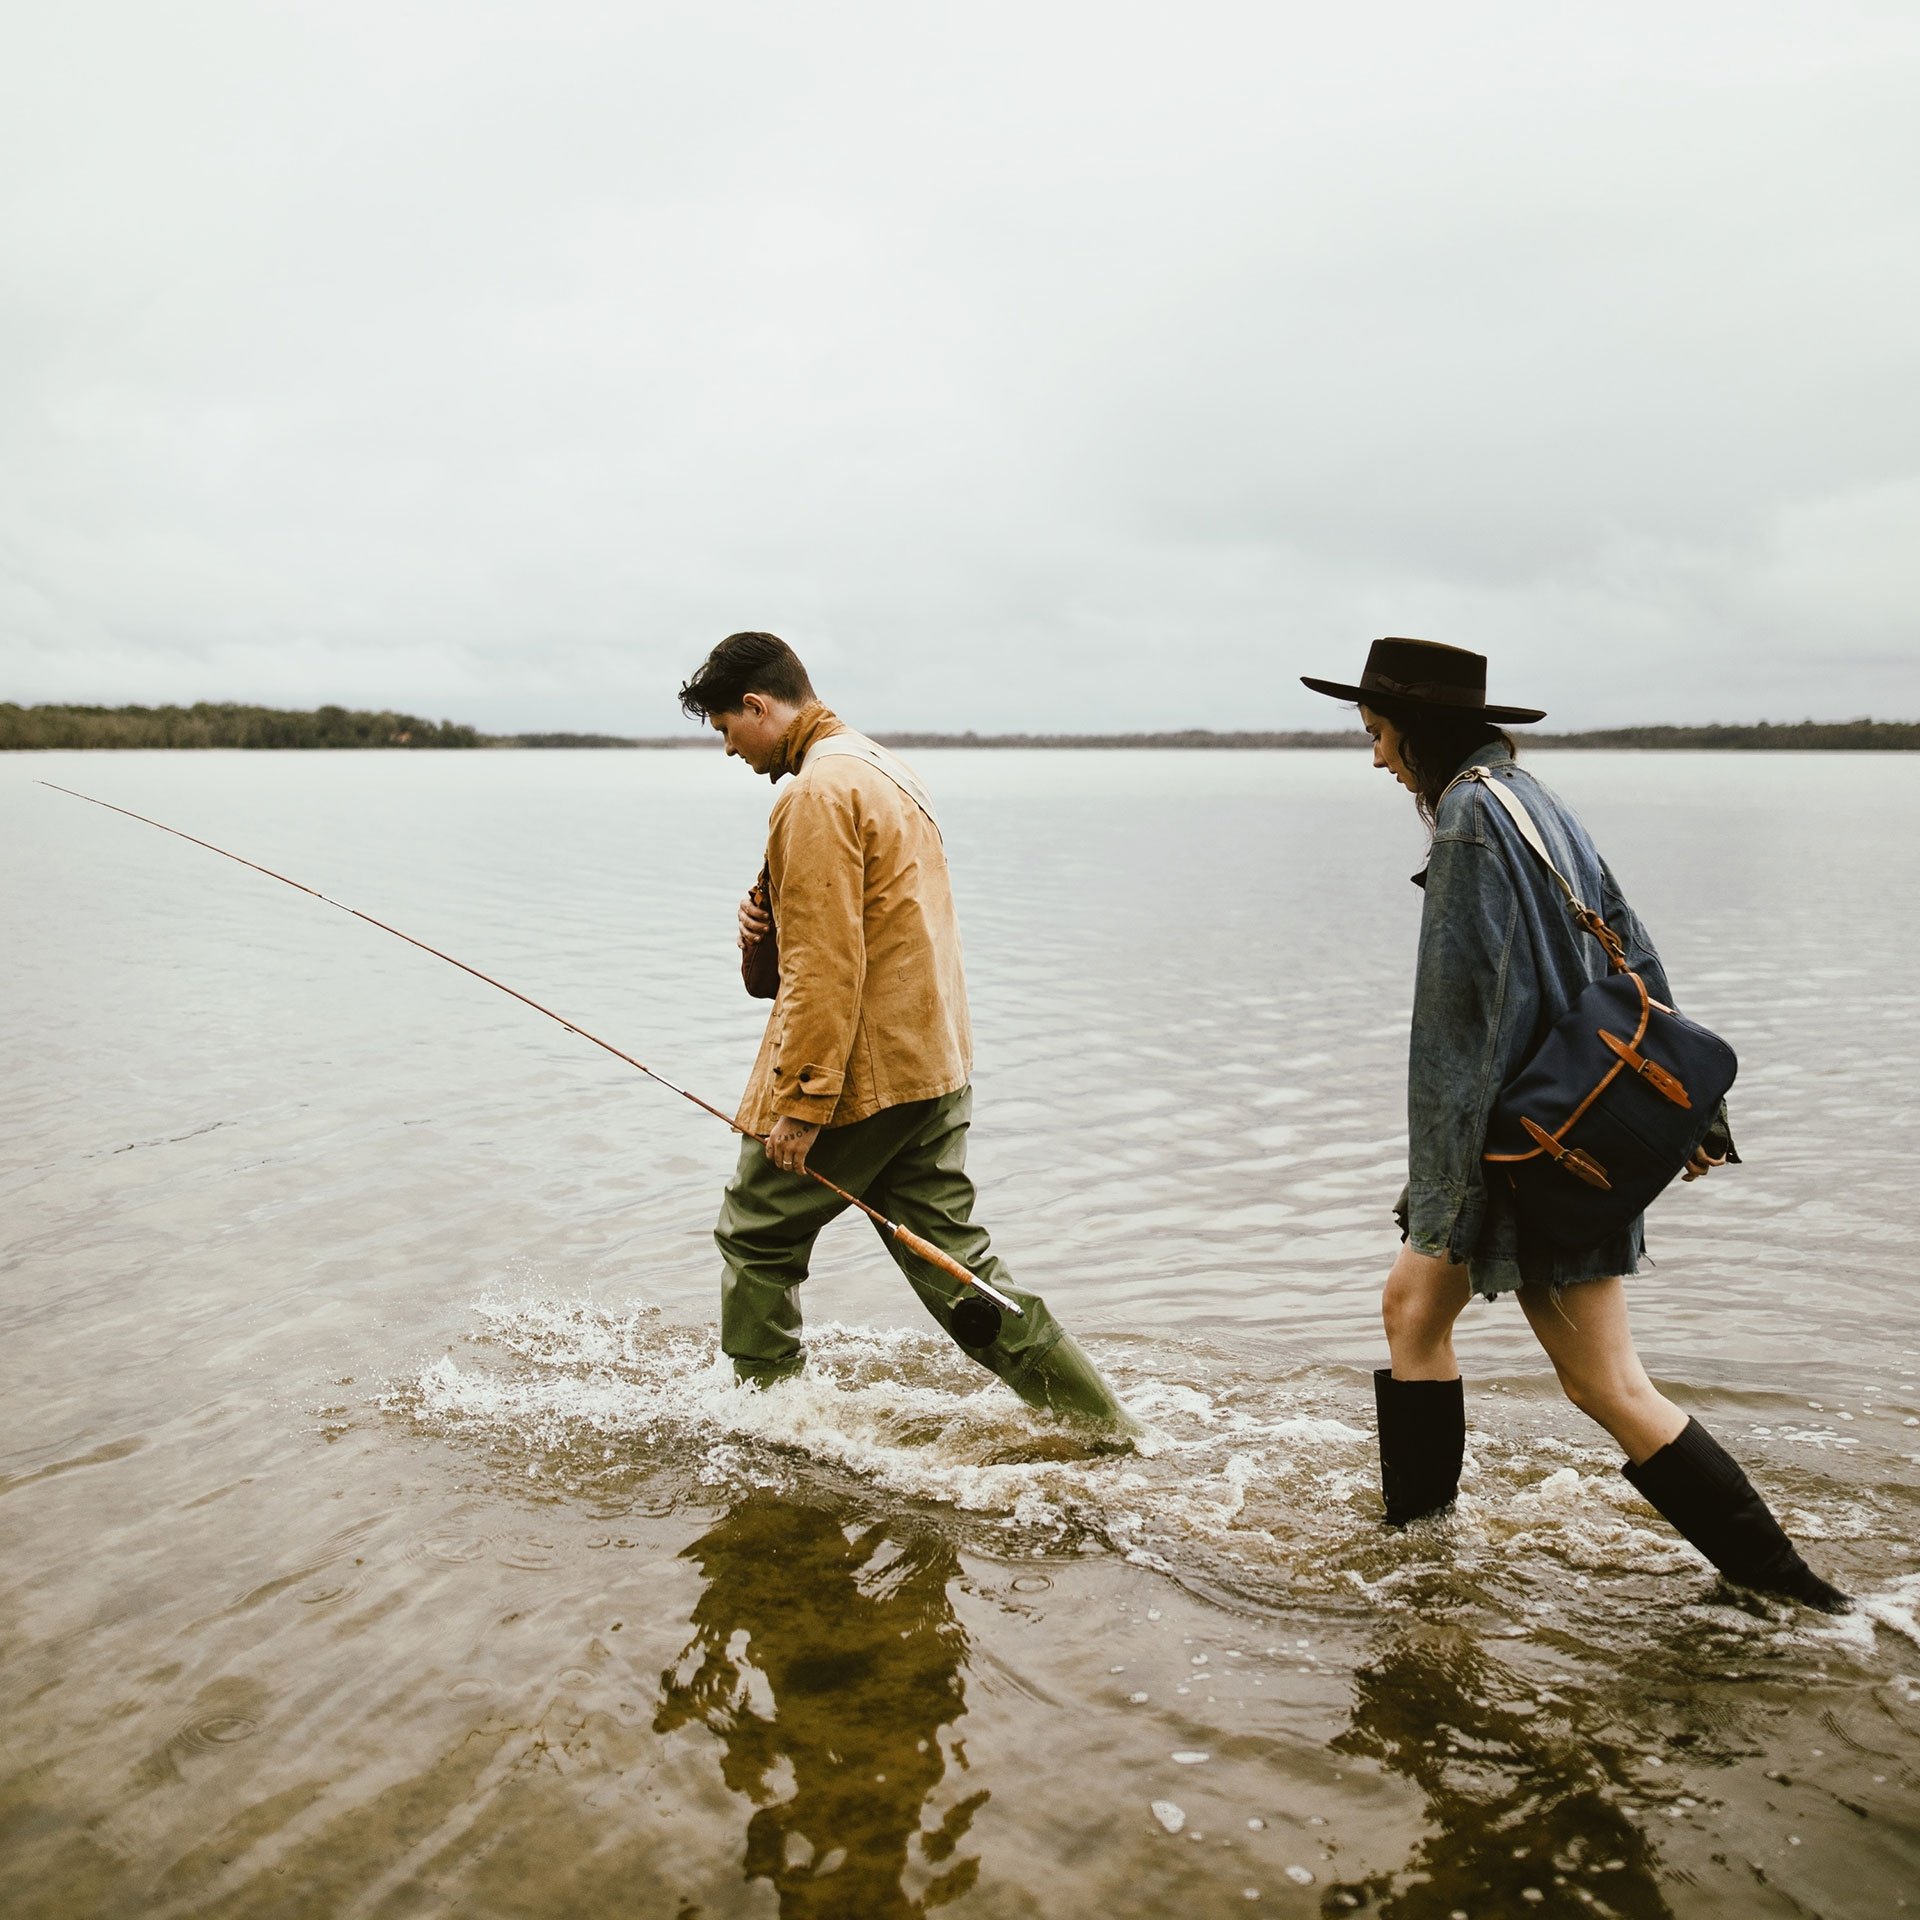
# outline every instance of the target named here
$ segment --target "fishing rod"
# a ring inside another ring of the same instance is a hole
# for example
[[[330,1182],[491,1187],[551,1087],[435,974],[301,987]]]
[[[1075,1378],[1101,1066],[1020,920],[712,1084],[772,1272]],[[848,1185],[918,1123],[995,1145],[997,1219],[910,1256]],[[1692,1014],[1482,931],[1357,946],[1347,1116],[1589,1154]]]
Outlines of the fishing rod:
[[[44,780],[40,785],[117,813],[204,848],[314,898],[455,967],[551,1019],[568,1031],[600,1048],[728,1126],[732,1131],[765,1144],[764,1138],[694,1092],[680,1086],[636,1058],[509,985],[399,929],[285,875],[186,832],[123,807]],[[799,1171],[871,1220],[885,1238],[1019,1317],[1023,1309],[1003,1292],[971,1272],[933,1244],[804,1164]]]

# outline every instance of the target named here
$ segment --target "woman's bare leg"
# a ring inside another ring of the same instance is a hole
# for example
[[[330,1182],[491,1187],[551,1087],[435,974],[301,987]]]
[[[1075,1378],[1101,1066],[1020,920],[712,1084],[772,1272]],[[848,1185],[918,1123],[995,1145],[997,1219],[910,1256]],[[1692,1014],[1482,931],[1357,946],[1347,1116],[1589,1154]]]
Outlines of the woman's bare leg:
[[[1746,1475],[1698,1421],[1689,1419],[1651,1385],[1632,1345],[1622,1280],[1615,1278],[1566,1288],[1557,1301],[1547,1289],[1523,1289],[1520,1301],[1569,1398],[1610,1433],[1629,1456],[1624,1472],[1637,1491],[1730,1580],[1834,1613],[1848,1612],[1853,1602],[1808,1567]]]
[[[1423,1254],[1403,1244],[1386,1281],[1382,1299],[1382,1314],[1390,1351],[1392,1378],[1399,1381],[1452,1381],[1460,1376],[1452,1340],[1452,1327],[1471,1296],[1467,1266]]]
[[[1534,1333],[1553,1364],[1568,1399],[1609,1433],[1637,1467],[1682,1433],[1688,1417],[1653,1386],[1633,1346],[1623,1282],[1617,1277],[1571,1286],[1556,1296],[1547,1288],[1524,1288],[1518,1296]]]

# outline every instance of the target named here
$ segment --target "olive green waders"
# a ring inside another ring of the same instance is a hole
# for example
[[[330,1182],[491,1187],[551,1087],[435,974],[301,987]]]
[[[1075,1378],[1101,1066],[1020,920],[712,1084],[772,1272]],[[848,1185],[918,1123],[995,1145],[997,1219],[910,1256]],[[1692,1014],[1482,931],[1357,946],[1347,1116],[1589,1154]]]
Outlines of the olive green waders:
[[[964,1088],[940,1098],[906,1103],[816,1135],[807,1164],[939,1248],[1020,1304],[1021,1315],[1003,1314],[977,1293],[886,1240],[890,1253],[933,1318],[972,1358],[999,1377],[1030,1405],[1128,1427],[1134,1424],[1083,1350],[1062,1330],[1042,1299],[1013,1285],[982,1227],[971,1220],[976,1191],[964,1168],[972,1089]],[[798,1372],[804,1363],[799,1293],[817,1235],[846,1205],[817,1183],[774,1167],[757,1140],[747,1139],[714,1233],[724,1261],[720,1338],[740,1380],[768,1383]]]

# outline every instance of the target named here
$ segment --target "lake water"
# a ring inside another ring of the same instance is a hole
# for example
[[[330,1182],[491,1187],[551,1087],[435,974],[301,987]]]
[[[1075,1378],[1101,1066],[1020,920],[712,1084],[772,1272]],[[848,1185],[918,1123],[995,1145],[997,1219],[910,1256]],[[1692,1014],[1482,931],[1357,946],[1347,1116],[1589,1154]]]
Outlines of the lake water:
[[[1088,1454],[935,1337],[864,1224],[830,1229],[808,1286],[811,1375],[769,1395],[735,1393],[715,1358],[713,1216],[735,1145],[721,1126],[517,1004],[353,920],[200,851],[32,784],[56,779],[233,847],[492,971],[724,1105],[743,1084],[764,1011],[739,993],[731,916],[758,863],[768,789],[711,753],[17,755],[0,765],[0,1304],[8,1416],[0,1440],[0,1909],[11,1915],[594,1915],[874,1920],[926,1914],[1883,1915],[1920,1903],[1920,1317],[1915,1311],[1920,759],[1884,756],[1538,754],[1533,764],[1582,811],[1659,940],[1680,997],[1741,1050],[1733,1117],[1747,1165],[1664,1198],[1631,1299],[1650,1370],[1744,1460],[1815,1563],[1868,1602],[1839,1621],[1734,1596],[1631,1493],[1610,1445],[1563,1402],[1512,1304],[1472,1308],[1462,1328],[1470,1455],[1457,1515],[1399,1536],[1380,1528],[1369,1375],[1403,1153],[1402,1070],[1423,836],[1403,795],[1355,754],[947,753],[916,756],[943,809],[967,945],[978,1049],[973,1165],[999,1249],[1093,1350],[1153,1431],[1139,1454]]]

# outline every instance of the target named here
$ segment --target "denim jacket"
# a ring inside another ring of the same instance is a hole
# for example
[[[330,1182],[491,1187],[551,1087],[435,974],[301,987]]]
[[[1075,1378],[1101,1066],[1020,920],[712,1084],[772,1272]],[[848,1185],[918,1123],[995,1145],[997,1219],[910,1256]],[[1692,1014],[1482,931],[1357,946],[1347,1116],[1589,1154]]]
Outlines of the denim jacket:
[[[1488,1296],[1525,1285],[1562,1285],[1634,1272],[1644,1251],[1643,1220],[1636,1220],[1613,1241],[1576,1255],[1545,1247],[1522,1235],[1497,1174],[1491,1184],[1481,1157],[1493,1101],[1585,986],[1608,971],[1598,940],[1575,926],[1558,887],[1499,803],[1471,781],[1447,792],[1439,807],[1425,889],[1414,998],[1408,1095],[1409,1177],[1402,1222],[1408,1242],[1422,1253],[1469,1263],[1473,1291]],[[1468,756],[1515,789],[1575,893],[1609,922],[1655,998],[1674,1004],[1659,955],[1583,826],[1562,801],[1495,742]],[[1716,1154],[1731,1147],[1723,1136],[1708,1143]]]

